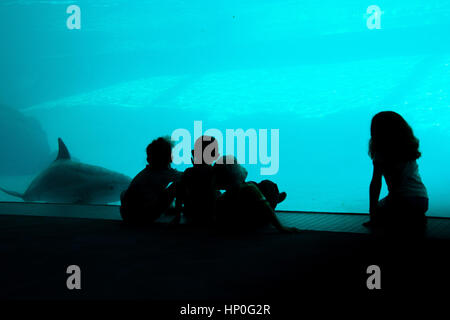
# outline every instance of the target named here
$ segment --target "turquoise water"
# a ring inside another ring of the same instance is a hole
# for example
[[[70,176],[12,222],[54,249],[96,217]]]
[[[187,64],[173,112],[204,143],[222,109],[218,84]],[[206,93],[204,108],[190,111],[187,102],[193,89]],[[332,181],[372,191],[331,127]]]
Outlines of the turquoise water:
[[[338,1],[284,1],[280,0],[226,1],[93,1],[4,1],[0,2],[0,33],[2,44],[0,55],[0,104],[36,121],[44,133],[46,146],[34,146],[26,161],[18,162],[31,143],[28,139],[33,133],[22,134],[20,141],[12,124],[3,132],[1,147],[9,160],[0,163],[0,186],[22,192],[33,177],[55,157],[58,137],[62,137],[73,156],[83,162],[98,165],[132,176],[145,166],[145,147],[154,138],[184,128],[193,133],[195,121],[202,121],[203,131],[214,127],[225,134],[226,129],[279,129],[279,170],[274,176],[260,176],[261,163],[245,164],[251,180],[272,179],[289,195],[279,209],[294,210],[368,212],[368,187],[371,175],[371,162],[367,154],[370,120],[381,109],[400,112],[411,125],[421,142],[422,157],[419,161],[419,168],[430,195],[430,215],[450,216],[450,96],[450,3],[446,1]],[[81,10],[81,29],[68,30],[66,7],[75,3]],[[375,4],[381,8],[381,29],[368,29],[366,8]],[[27,162],[39,162],[41,167],[27,168]],[[19,200],[0,193],[0,200]],[[2,126],[12,122],[4,116]],[[182,171],[188,165],[176,165]]]

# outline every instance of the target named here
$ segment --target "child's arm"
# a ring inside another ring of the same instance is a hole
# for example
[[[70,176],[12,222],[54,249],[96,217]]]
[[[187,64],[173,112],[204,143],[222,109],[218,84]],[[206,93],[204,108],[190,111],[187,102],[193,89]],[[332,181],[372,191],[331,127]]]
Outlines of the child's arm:
[[[287,227],[282,225],[277,216],[274,210],[271,206],[269,202],[264,196],[255,184],[251,184],[252,187],[246,189],[248,193],[246,196],[250,199],[253,198],[255,199],[257,204],[255,210],[259,211],[263,215],[267,218],[270,223],[279,231],[283,233],[291,233],[300,232],[300,230],[294,227]]]
[[[285,233],[291,233],[300,232],[300,230],[294,227],[289,227],[283,226],[277,216],[273,210],[272,209],[271,217],[272,225],[279,231]]]
[[[377,207],[381,189],[382,183],[382,172],[380,166],[375,162],[374,161],[373,174],[372,179],[370,185],[370,207],[369,212],[372,213],[376,208]]]
[[[282,225],[273,209],[268,205],[266,210],[269,211],[270,208],[270,210],[269,215],[270,213],[270,219],[273,226],[279,231],[283,233],[293,233],[300,232],[300,230],[294,227],[287,227]]]
[[[268,201],[264,198],[264,200],[259,200],[258,210],[261,210],[261,214],[265,215],[269,220],[272,225],[279,231],[285,233],[291,233],[300,232],[300,230],[294,227],[287,227],[282,225],[277,216],[275,212],[270,205]]]
[[[175,214],[174,218],[171,222],[171,224],[179,224],[181,217],[182,207],[184,199],[184,186],[183,179],[182,179],[176,184],[175,191]]]
[[[181,204],[179,204],[179,197],[177,197],[176,200],[175,210],[175,214],[174,217],[170,223],[173,224],[179,224],[181,219]]]

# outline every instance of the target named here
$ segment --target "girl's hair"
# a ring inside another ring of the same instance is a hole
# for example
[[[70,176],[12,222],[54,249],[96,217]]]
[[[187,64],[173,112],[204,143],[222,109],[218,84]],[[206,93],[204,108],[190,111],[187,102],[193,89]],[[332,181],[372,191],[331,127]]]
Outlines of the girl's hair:
[[[414,135],[412,129],[400,114],[392,111],[384,111],[377,114],[372,118],[371,127],[371,138],[369,142],[369,156],[373,159],[381,155],[382,158],[391,161],[402,161],[415,160],[420,158],[421,154],[419,151],[419,141]]]
[[[147,155],[147,160],[151,168],[156,169],[165,169],[169,167],[172,161],[172,142],[170,137],[159,137],[151,142],[147,147],[146,151]]]

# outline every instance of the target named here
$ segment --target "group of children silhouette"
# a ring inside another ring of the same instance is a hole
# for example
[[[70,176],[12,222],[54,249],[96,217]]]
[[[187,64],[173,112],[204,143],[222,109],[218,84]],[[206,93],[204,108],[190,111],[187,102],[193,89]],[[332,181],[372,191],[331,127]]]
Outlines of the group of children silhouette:
[[[242,231],[254,230],[270,224],[283,233],[299,232],[297,228],[283,226],[275,213],[275,207],[287,197],[285,192],[280,193],[277,185],[268,179],[257,183],[252,181],[246,182],[247,172],[232,155],[219,157],[217,140],[210,136],[201,136],[195,143],[191,158],[193,166],[181,172],[171,168],[172,158],[172,143],[169,137],[160,137],[150,143],[147,148],[147,166],[131,182],[129,188],[122,193],[120,213],[125,223],[140,225],[153,222],[163,214],[173,215],[173,223],[179,223],[183,214],[186,223]],[[370,220],[363,225],[372,229],[394,229],[423,230],[426,224],[425,214],[428,209],[428,198],[427,191],[420,177],[416,160],[420,157],[419,142],[408,123],[397,112],[385,111],[377,114],[373,117],[371,125],[371,138],[369,144],[369,155],[373,162],[373,176],[370,185]],[[382,181],[383,176],[389,192],[385,199],[379,200]],[[206,156],[205,150],[213,150]]]

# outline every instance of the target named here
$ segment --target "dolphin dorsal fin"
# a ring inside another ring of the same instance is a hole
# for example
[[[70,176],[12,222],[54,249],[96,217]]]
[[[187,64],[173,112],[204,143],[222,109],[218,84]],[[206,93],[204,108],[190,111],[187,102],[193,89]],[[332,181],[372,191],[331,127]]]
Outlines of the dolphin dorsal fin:
[[[60,160],[69,160],[71,159],[70,154],[66,146],[60,137],[59,139],[58,137],[58,145],[59,149],[57,157],[55,160],[55,161]]]

